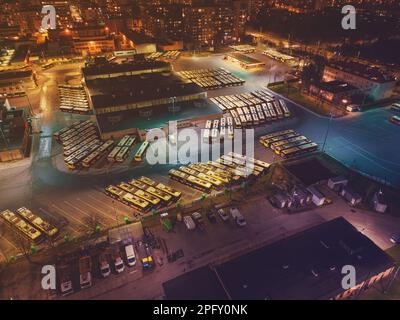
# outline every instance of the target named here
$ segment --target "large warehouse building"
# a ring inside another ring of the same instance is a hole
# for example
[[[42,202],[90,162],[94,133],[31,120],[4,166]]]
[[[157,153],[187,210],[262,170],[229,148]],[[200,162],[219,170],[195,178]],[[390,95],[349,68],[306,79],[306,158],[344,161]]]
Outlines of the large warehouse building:
[[[190,272],[164,283],[163,286],[167,299],[177,300],[194,299],[273,300],[310,300],[343,299],[355,298],[366,289],[378,283],[384,288],[388,286],[396,268],[394,261],[368,238],[361,233],[344,218],[337,218],[287,238],[215,266],[214,268],[204,267]],[[342,280],[345,275],[340,272],[345,265],[355,266],[356,274],[356,286],[346,290],[342,288]]]
[[[182,109],[192,107],[195,102],[206,98],[206,93],[195,83],[185,81],[178,77],[171,71],[171,67],[168,63],[157,61],[141,61],[116,64],[106,63],[89,66],[83,69],[83,73],[90,104],[98,120],[100,129],[104,132],[119,130],[118,124],[133,119],[139,120],[161,117],[166,113],[178,113]],[[124,129],[137,127],[137,123],[131,121]]]

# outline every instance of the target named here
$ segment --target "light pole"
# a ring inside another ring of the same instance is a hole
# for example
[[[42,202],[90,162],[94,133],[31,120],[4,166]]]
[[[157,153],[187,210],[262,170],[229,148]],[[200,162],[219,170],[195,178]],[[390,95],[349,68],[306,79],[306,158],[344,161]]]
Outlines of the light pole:
[[[331,103],[330,108],[330,116],[329,120],[328,125],[324,139],[323,145],[322,148],[322,152],[325,152],[325,148],[326,144],[330,129],[333,117],[333,114],[332,109],[333,105]]]

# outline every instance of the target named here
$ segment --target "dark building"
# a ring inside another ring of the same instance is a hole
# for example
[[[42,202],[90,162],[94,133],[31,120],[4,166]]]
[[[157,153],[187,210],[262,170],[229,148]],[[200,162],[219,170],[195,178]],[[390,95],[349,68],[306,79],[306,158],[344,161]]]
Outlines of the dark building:
[[[253,251],[211,268],[189,273],[163,283],[163,286],[167,299],[201,299],[214,297],[213,292],[207,297],[206,289],[216,287],[215,292],[225,292],[225,299],[242,300],[307,300],[342,299],[355,298],[366,289],[377,283],[385,287],[390,281],[390,277],[395,269],[395,263],[390,257],[369,239],[343,218],[338,218],[306,230],[290,237]],[[356,286],[348,290],[342,289],[342,267],[348,265],[354,266],[356,271]],[[219,293],[217,299],[223,299]]]

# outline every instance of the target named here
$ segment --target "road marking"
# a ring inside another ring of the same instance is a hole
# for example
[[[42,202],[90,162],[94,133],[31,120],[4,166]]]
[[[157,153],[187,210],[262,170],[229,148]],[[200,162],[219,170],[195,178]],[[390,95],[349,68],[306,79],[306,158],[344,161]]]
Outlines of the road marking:
[[[6,237],[2,237],[5,241],[9,243],[12,247],[19,251],[20,250],[13,242],[9,241]]]
[[[116,220],[116,218],[111,215],[108,214],[104,212],[93,206],[87,202],[82,200],[79,198],[77,198],[77,201],[79,201],[85,205],[93,209],[94,210],[95,210],[104,216],[108,219],[114,221]],[[118,216],[117,218],[118,221]]]
[[[107,197],[108,201],[109,200],[117,201],[114,203],[115,208],[111,205],[101,201],[90,195],[86,195],[89,197],[93,200],[103,205],[105,205],[109,207],[110,209],[118,211],[121,213],[121,210],[123,213],[123,210],[118,208],[117,208],[116,204],[121,203],[116,200],[114,200],[112,199]],[[128,210],[128,207],[127,208]]]
[[[73,216],[72,216],[63,209],[54,204],[52,204],[52,206],[64,213],[66,216],[71,218],[76,221],[80,224],[82,224],[88,227],[90,227],[87,224],[81,221]]]
[[[80,211],[82,213],[87,216],[91,219],[93,218],[93,217],[82,210],[76,207],[69,202],[68,201],[64,201],[64,203],[70,206],[76,210]],[[96,221],[100,224],[104,226],[106,226],[105,224],[100,221]]]
[[[65,225],[66,229],[70,229],[75,232],[79,234],[81,233],[81,232],[73,227],[72,226],[70,222],[66,219],[67,220],[67,224]],[[39,210],[51,216],[54,216],[51,213],[46,210],[42,208],[39,208]],[[64,215],[63,217],[65,218]]]

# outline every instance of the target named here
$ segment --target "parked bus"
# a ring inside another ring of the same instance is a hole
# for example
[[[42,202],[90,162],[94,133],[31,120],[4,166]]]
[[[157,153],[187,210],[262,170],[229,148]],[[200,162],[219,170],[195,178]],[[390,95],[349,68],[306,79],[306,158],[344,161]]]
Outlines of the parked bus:
[[[282,135],[288,134],[290,133],[294,133],[294,130],[290,129],[287,130],[280,131],[276,131],[269,134],[262,136],[258,139],[263,140],[264,140],[268,139]]]
[[[116,146],[109,154],[107,157],[108,162],[115,162],[116,160],[116,155],[120,152],[121,148],[121,147]]]
[[[141,181],[136,179],[132,179],[132,180],[128,182],[133,186],[138,188],[139,189],[144,190],[148,187],[147,183],[145,183]]]
[[[219,127],[219,120],[217,119],[213,121],[213,127],[211,128],[215,129],[218,129]]]
[[[212,129],[211,132],[211,142],[214,143],[218,142],[220,138],[219,135],[219,133],[218,129]]]
[[[300,136],[300,134],[296,133],[291,133],[287,134],[275,137],[268,139],[266,139],[261,142],[265,147],[269,148],[272,144],[273,143],[295,137]]]
[[[283,99],[279,99],[279,102],[283,110],[285,118],[286,117],[290,117],[291,114],[287,106],[285,101]]]
[[[128,157],[129,151],[129,147],[124,147],[126,146],[123,147],[122,146],[120,150],[117,154],[115,158],[116,162],[122,162]]]
[[[26,221],[34,226],[49,237],[53,237],[58,233],[58,229],[45,220],[35,214],[30,210],[25,207],[20,207],[22,208],[17,209],[18,214]]]
[[[315,143],[311,143],[303,145],[284,150],[281,152],[281,156],[284,158],[290,158],[302,155],[303,154],[313,152],[317,150],[318,149],[318,145]]]
[[[142,212],[146,212],[150,210],[151,206],[149,202],[137,196],[133,195],[129,193],[127,193],[123,196],[122,201],[122,202],[129,206]]]
[[[211,129],[212,127],[212,121],[211,120],[207,120],[205,125],[205,129]]]
[[[172,188],[161,183],[159,183],[156,185],[156,189],[158,189],[172,196],[174,201],[178,201],[180,198],[182,194],[181,192]]]
[[[157,184],[158,183],[153,180],[144,176],[143,176],[138,179],[139,181],[148,185],[152,187],[155,187]]]
[[[206,181],[194,176],[190,175],[189,176],[187,179],[187,182],[189,185],[190,186],[201,191],[208,193],[210,193],[212,188],[212,184],[210,182]]]
[[[203,132],[203,142],[205,143],[209,143],[210,141],[210,129],[205,129]]]
[[[276,113],[278,117],[279,118],[283,118],[284,116],[284,115],[279,103],[276,101],[274,101],[273,104],[276,111]]]
[[[272,143],[270,147],[271,147],[272,150],[274,150],[277,148],[279,148],[291,143],[299,141],[308,141],[308,143],[311,142],[307,137],[303,136],[298,136],[291,138],[282,140],[277,142]]]
[[[157,197],[162,200],[163,205],[168,205],[172,202],[173,198],[172,195],[171,195],[156,188],[151,186],[149,186],[145,191],[150,194]]]
[[[132,147],[135,142],[136,138],[137,137],[129,137],[129,138],[126,142],[124,146],[130,148]]]
[[[0,217],[4,219],[6,223],[7,223],[13,228],[17,230],[23,236],[27,239],[32,242],[37,243],[41,242],[43,240],[43,236],[41,232],[37,229],[17,216],[15,213],[7,209],[1,212],[0,213]]]
[[[242,127],[242,123],[238,117],[234,117],[233,120],[234,120],[234,124],[236,129],[241,129]]]
[[[120,147],[121,147],[125,146],[126,142],[128,141],[130,137],[129,135],[125,135],[118,143],[117,146]]]
[[[137,152],[134,157],[134,160],[138,162],[142,161],[143,155],[149,146],[149,142],[147,141],[148,140],[144,141]]]

